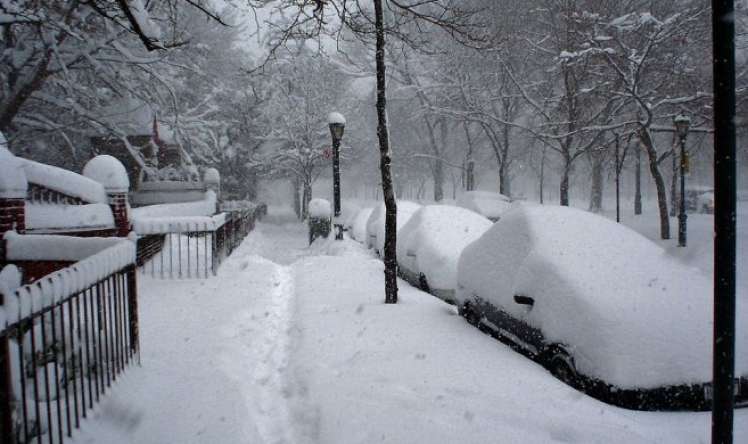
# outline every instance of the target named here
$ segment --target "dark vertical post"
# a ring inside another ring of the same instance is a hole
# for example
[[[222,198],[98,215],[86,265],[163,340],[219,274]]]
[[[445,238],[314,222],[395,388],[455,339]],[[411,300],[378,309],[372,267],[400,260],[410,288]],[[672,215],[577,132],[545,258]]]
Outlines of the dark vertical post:
[[[343,240],[343,227],[340,221],[341,208],[340,183],[340,163],[339,158],[340,144],[344,133],[345,125],[345,118],[337,112],[332,112],[328,117],[330,133],[332,138],[333,176],[333,199],[335,240]]]
[[[127,289],[128,309],[130,333],[130,342],[131,352],[138,355],[138,364],[140,364],[139,351],[139,331],[138,312],[137,293],[136,270],[133,265],[126,270],[127,278]]]
[[[616,203],[616,221],[620,224],[620,174],[621,170],[620,153],[620,145],[619,136],[620,135],[616,134],[615,145],[615,169]]]
[[[642,205],[641,182],[641,145],[637,142],[636,151],[635,181],[635,190],[634,213],[636,215],[642,215]]]
[[[333,138],[333,156],[334,200],[334,218],[335,222],[334,226],[335,232],[335,239],[340,241],[343,237],[342,228],[339,221],[341,211],[340,192],[340,174],[339,155],[340,139],[336,138]]]
[[[736,204],[736,175],[735,154],[736,150],[735,127],[735,53],[734,0],[712,0],[714,106],[715,131],[714,135],[715,223],[714,312],[713,381],[712,444],[731,444],[733,440],[734,376],[735,320],[735,288],[736,228],[735,224]]]
[[[679,204],[680,208],[678,217],[679,221],[678,242],[678,247],[686,247],[687,243],[687,221],[685,191],[685,174],[687,158],[685,153],[686,137],[687,136],[683,135],[680,138],[680,166],[679,170],[680,178],[680,200]]]
[[[15,441],[15,434],[13,420],[13,410],[12,399],[13,401],[11,374],[11,362],[10,355],[8,331],[4,331],[0,336],[0,444],[13,444]]]

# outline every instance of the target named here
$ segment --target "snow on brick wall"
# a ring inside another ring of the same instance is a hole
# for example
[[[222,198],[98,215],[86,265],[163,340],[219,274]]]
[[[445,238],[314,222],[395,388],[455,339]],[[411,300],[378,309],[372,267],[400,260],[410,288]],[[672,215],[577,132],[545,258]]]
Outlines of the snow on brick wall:
[[[38,230],[82,228],[82,229],[93,228],[110,228],[114,227],[114,220],[110,206],[103,204],[75,205],[43,204],[26,203],[26,228],[29,230]]]
[[[5,238],[14,257],[34,257],[56,253],[60,257],[72,252],[85,253],[103,246],[104,248],[68,267],[50,274],[31,285],[27,285],[19,288],[9,294],[4,291],[4,304],[0,309],[0,319],[4,321],[4,325],[10,324],[61,301],[65,297],[85,289],[115,272],[135,263],[136,255],[136,244],[130,240],[107,238],[78,239],[64,236],[46,236],[20,235],[13,233],[7,233]],[[76,243],[74,249],[70,242]]]
[[[226,213],[222,213],[212,216],[162,217],[142,217],[134,219],[133,230],[139,235],[174,233],[181,233],[201,231],[214,231],[221,227],[225,222]]]
[[[332,214],[330,202],[324,199],[317,198],[313,199],[309,202],[309,213],[310,217],[317,218],[330,218]]]
[[[214,192],[209,190],[205,192],[204,199],[199,201],[180,203],[151,205],[133,209],[132,212],[134,222],[142,218],[196,216],[212,216],[216,211],[216,206],[217,198]]]
[[[99,183],[91,179],[77,173],[49,165],[43,164],[26,159],[19,159],[20,163],[25,173],[27,179],[29,183],[37,184],[69,196],[76,197],[88,203],[107,203],[107,196],[104,187]]]

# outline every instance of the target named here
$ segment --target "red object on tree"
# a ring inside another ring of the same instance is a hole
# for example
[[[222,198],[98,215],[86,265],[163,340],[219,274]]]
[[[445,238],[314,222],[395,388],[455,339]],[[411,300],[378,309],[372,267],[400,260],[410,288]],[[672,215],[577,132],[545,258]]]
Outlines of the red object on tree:
[[[323,149],[323,155],[326,159],[330,159],[332,156],[332,149],[329,147],[327,147]]]

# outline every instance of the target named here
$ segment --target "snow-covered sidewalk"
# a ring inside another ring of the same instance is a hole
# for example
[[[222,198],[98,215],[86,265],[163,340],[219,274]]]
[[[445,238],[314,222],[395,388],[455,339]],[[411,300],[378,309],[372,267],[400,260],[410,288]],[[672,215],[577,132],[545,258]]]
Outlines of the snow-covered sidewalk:
[[[654,442],[695,443],[708,441],[710,418],[708,413],[651,413],[622,410],[595,401],[558,382],[543,369],[464,322],[449,305],[402,283],[399,305],[383,305],[382,264],[352,241],[307,246],[304,226],[271,219],[257,227],[220,269],[219,276],[205,280],[163,281],[140,277],[142,366],[129,369],[77,435],[76,442],[140,443],[295,443],[604,442]],[[748,442],[748,410],[736,411],[736,442]]]

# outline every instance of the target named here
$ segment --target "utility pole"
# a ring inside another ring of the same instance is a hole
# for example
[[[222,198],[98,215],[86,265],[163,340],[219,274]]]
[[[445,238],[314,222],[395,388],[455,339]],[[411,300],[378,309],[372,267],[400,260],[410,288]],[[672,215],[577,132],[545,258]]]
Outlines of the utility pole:
[[[735,126],[735,32],[733,0],[712,0],[713,66],[714,98],[714,163],[715,197],[714,305],[713,380],[712,444],[732,444],[733,438],[735,327],[735,293],[736,227],[735,223],[736,209],[736,166],[735,159],[736,149]]]

